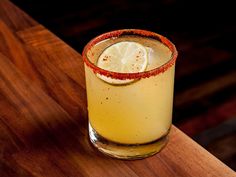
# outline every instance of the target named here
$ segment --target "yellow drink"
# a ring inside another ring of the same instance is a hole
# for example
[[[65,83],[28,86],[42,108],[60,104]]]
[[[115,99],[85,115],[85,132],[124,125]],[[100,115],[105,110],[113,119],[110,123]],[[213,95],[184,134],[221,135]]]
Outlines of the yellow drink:
[[[116,38],[110,38],[99,42],[92,46],[87,53],[87,56],[91,63],[96,65],[98,58],[107,47],[122,41],[130,41],[139,43],[146,48],[148,55],[148,61],[145,72],[146,72],[146,76],[142,78],[136,77],[128,78],[129,83],[112,84],[100,78],[94,69],[85,64],[86,82],[88,105],[88,111],[90,127],[95,133],[98,136],[112,146],[106,153],[121,158],[139,158],[151,154],[160,150],[156,145],[156,151],[151,148],[147,148],[149,152],[138,151],[134,153],[130,153],[125,152],[125,155],[122,155],[124,149],[120,150],[114,147],[116,143],[122,145],[139,145],[149,144],[152,142],[157,143],[159,139],[165,137],[168,133],[171,126],[172,118],[173,86],[174,88],[174,62],[161,72],[151,75],[148,72],[157,68],[169,62],[173,57],[173,52],[168,47],[158,40],[140,36],[138,35],[123,35]],[[115,155],[111,153],[112,150],[117,151]],[[93,139],[93,135],[90,134],[90,138]],[[103,151],[103,146],[99,149]],[[159,144],[158,146],[163,146],[163,144]],[[126,147],[124,151],[128,151]],[[98,144],[95,144],[98,148]]]

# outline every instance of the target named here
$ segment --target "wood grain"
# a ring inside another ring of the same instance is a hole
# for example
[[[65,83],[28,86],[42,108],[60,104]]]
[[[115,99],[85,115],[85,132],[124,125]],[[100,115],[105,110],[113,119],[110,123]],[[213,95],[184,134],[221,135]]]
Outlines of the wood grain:
[[[146,159],[134,161],[125,161],[113,159],[105,156],[92,147],[88,141],[86,101],[83,64],[80,54],[79,54],[42,26],[38,24],[16,7],[6,0],[0,0],[0,96],[0,172],[1,176],[64,177],[88,176],[95,177],[109,177],[122,176],[126,177],[151,176],[236,176],[233,171],[201,147],[179,130],[173,126],[170,137],[170,141],[164,150],[160,153],[152,157]]]
[[[210,95],[212,93],[214,93],[228,87],[236,85],[236,71],[231,71],[233,72],[228,73],[217,78],[217,80],[213,80],[205,83],[200,86],[197,86],[186,91],[178,94],[176,97],[175,104],[176,106],[180,107],[184,105],[187,105],[188,102],[192,102]]]

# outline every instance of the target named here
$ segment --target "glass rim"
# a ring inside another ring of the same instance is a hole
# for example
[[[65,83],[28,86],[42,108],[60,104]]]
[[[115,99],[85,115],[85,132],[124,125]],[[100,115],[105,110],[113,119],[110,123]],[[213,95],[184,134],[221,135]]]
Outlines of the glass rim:
[[[83,50],[82,55],[83,60],[86,65],[93,70],[94,73],[97,74],[103,75],[107,77],[110,77],[114,79],[124,80],[129,79],[133,79],[148,78],[148,77],[157,75],[164,72],[173,65],[175,64],[177,57],[178,53],[175,46],[170,40],[163,36],[157,33],[145,30],[137,29],[120,29],[122,30],[109,31],[111,32],[104,33],[94,38],[87,43]],[[162,65],[151,70],[141,72],[129,73],[122,73],[106,70],[101,68],[97,66],[93,63],[90,60],[87,56],[87,52],[95,45],[100,42],[110,38],[116,38],[123,35],[137,35],[143,37],[151,38],[157,40],[158,40],[167,47],[169,48],[172,53],[172,54],[169,60]]]

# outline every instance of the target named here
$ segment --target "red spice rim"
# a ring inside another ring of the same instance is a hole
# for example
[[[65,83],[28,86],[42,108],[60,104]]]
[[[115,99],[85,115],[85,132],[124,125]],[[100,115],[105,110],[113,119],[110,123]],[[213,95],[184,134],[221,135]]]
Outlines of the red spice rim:
[[[82,54],[83,59],[86,65],[92,69],[94,73],[100,74],[109,77],[116,79],[122,80],[129,79],[135,79],[146,78],[152,76],[154,76],[158,74],[163,73],[174,64],[177,58],[178,53],[176,49],[174,44],[171,42],[165,37],[159,34],[145,30],[135,29],[123,29],[121,30],[117,30],[105,33],[98,36],[94,38],[85,46],[83,51]],[[142,37],[146,37],[158,40],[168,47],[171,50],[172,54],[171,58],[164,64],[154,69],[146,71],[133,73],[121,73],[105,70],[101,68],[100,68],[91,62],[88,58],[86,54],[93,46],[97,44],[97,43],[110,38],[116,38],[123,35],[137,35]]]

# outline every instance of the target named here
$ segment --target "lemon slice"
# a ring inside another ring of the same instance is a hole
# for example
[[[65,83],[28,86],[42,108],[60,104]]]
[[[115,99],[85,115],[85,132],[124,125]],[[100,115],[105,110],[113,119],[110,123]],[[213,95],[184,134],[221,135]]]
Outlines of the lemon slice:
[[[129,42],[125,41],[123,42],[115,43],[104,50],[102,54],[100,56],[97,62],[97,66],[103,69],[110,71],[121,73],[133,73],[142,72],[146,69],[148,61],[148,53],[146,48],[142,45],[136,42]],[[130,79],[122,80],[110,78],[103,75],[97,74],[98,77],[103,80],[109,83],[114,84],[126,84],[134,81],[134,79]]]

